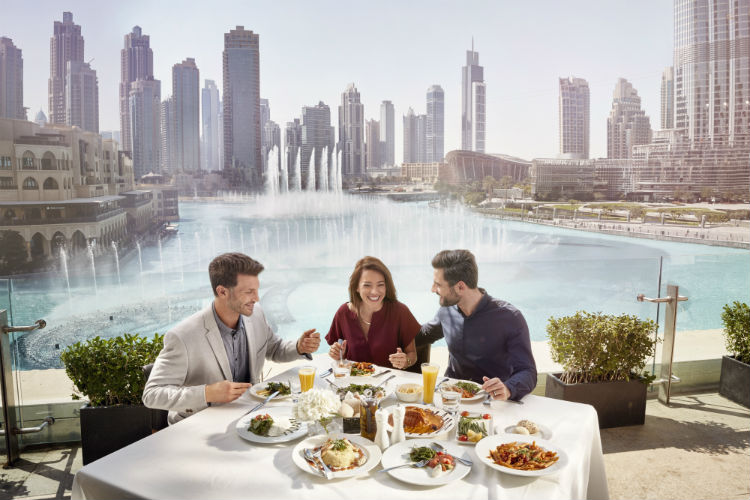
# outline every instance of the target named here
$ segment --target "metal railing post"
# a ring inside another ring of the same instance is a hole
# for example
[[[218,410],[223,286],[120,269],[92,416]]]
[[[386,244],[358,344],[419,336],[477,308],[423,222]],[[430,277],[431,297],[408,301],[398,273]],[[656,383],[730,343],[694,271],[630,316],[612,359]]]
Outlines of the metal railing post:
[[[636,297],[638,301],[647,301],[657,303],[666,303],[664,337],[659,376],[652,384],[659,386],[658,400],[669,406],[669,402],[672,383],[676,383],[681,382],[679,378],[672,374],[673,359],[676,329],[677,307],[679,302],[688,300],[688,298],[683,296],[679,296],[679,287],[676,285],[667,285],[667,297],[654,299],[655,298],[648,298],[641,294]]]
[[[46,324],[45,320],[37,320],[34,325],[25,327],[12,327],[7,325],[7,310],[0,310],[0,393],[4,428],[0,432],[4,436],[7,460],[5,466],[10,468],[19,458],[19,452],[18,435],[33,432],[39,432],[47,426],[54,423],[54,418],[50,417],[45,418],[45,422],[39,427],[19,429],[17,422],[17,405],[13,385],[12,362],[11,357],[10,338],[9,334],[13,332],[28,331],[45,328]]]

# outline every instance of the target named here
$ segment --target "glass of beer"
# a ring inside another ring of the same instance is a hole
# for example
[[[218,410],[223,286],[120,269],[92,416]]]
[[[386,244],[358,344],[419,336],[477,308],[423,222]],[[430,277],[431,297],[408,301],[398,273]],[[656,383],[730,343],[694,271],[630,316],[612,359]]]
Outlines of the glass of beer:
[[[299,369],[298,373],[302,392],[306,392],[312,388],[314,384],[314,379],[316,367],[312,366],[304,366]]]
[[[424,404],[432,404],[439,367],[438,365],[430,363],[421,363],[421,369],[423,377],[423,400]]]

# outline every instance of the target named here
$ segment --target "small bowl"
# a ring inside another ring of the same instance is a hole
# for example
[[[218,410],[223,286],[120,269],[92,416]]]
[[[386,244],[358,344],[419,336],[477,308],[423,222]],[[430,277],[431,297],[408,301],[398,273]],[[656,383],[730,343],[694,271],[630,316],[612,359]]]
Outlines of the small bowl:
[[[421,399],[423,390],[422,385],[413,383],[407,383],[403,384],[400,384],[395,391],[398,399],[403,402],[413,403]]]

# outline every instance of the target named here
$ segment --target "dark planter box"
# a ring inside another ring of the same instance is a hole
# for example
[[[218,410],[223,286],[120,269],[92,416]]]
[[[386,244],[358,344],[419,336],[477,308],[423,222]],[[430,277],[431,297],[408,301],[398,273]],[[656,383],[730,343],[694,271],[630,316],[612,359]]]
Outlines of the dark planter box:
[[[565,384],[558,378],[560,374],[547,374],[545,396],[557,399],[588,404],[592,405],[597,411],[600,428],[607,428],[634,425],[643,425],[645,421],[645,416],[647,385],[639,380],[575,384]]]
[[[719,394],[733,401],[746,407],[750,407],[750,365],[737,360],[733,357],[723,356],[720,377]]]
[[[86,405],[81,408],[80,413],[81,438],[82,442],[82,459],[84,465],[92,462],[152,434],[152,410],[141,405],[135,406],[115,406],[93,407]]]

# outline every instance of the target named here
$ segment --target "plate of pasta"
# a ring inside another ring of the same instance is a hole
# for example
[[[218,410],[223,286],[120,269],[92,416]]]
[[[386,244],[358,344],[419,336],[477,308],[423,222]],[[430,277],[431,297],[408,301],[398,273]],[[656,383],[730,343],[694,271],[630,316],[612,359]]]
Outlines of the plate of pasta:
[[[531,477],[550,475],[558,472],[567,465],[568,458],[564,451],[560,450],[551,442],[529,436],[514,434],[497,434],[486,437],[477,443],[475,451],[480,461],[489,467],[508,474]]]

